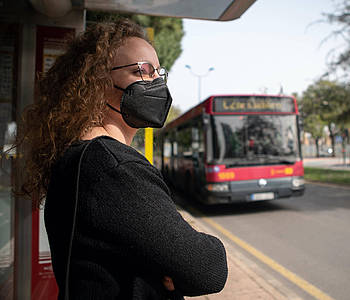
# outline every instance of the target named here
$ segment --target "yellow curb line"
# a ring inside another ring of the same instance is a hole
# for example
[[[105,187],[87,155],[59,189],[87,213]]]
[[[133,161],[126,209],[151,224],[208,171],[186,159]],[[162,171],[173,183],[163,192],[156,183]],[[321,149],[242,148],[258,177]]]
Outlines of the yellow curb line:
[[[319,300],[333,300],[335,299],[326,294],[316,287],[306,281],[276,262],[272,259],[265,255],[261,252],[239,238],[234,235],[223,227],[193,208],[190,208],[197,213],[196,214],[200,215],[202,220],[203,220],[219,231],[228,238],[242,248],[262,262],[295,284],[306,292],[314,297]]]

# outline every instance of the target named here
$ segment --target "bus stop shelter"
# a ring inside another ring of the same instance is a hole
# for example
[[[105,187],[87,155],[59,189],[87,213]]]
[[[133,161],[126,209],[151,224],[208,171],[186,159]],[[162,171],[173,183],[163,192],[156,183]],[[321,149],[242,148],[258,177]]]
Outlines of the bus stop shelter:
[[[20,0],[16,1],[6,0],[0,0],[0,154],[1,158],[0,179],[0,299],[57,299],[57,286],[52,272],[51,259],[43,221],[42,210],[33,209],[31,202],[14,196],[11,192],[12,187],[20,183],[19,175],[21,171],[20,153],[13,151],[7,152],[13,142],[16,129],[16,125],[25,106],[34,102],[34,88],[37,73],[44,72],[50,68],[58,56],[63,53],[66,34],[77,34],[85,29],[85,15],[87,10],[142,14],[173,17],[225,21],[238,19],[256,0],[85,0]]]

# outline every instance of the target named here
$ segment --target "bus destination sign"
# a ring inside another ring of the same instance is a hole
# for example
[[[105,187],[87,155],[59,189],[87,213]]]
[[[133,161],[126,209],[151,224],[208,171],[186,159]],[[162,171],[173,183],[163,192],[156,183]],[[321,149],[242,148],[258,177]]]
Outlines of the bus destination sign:
[[[215,97],[213,100],[213,112],[221,113],[254,112],[274,112],[293,113],[295,112],[295,108],[293,99],[288,97],[280,97],[258,96],[223,96],[219,97]]]

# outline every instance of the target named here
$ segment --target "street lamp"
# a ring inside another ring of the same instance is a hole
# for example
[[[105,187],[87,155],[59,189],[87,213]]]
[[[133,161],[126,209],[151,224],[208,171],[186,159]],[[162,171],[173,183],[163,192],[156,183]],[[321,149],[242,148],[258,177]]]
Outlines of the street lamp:
[[[212,71],[215,69],[212,67],[211,66],[205,74],[197,74],[193,72],[190,65],[185,65],[185,67],[189,69],[192,75],[193,75],[198,78],[198,102],[202,101],[201,100],[201,79],[206,76]]]

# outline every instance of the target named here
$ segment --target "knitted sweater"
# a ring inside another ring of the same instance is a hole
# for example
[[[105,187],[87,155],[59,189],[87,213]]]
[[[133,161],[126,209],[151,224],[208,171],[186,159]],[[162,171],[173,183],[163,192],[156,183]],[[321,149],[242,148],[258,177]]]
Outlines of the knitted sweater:
[[[109,137],[98,137],[93,140],[85,151],[81,165],[77,211],[70,266],[69,281],[69,291],[70,299],[123,299],[144,300],[177,299],[174,293],[167,293],[162,283],[163,276],[172,277],[177,294],[193,296],[218,292],[223,288],[227,277],[227,267],[225,250],[222,244],[217,238],[194,230],[179,214],[159,171],[154,167],[140,154],[132,148]],[[78,166],[79,160],[86,141],[81,141],[70,146],[54,166],[45,204],[45,224],[48,235],[52,258],[53,269],[59,289],[59,299],[63,299],[70,237],[72,228]]]

